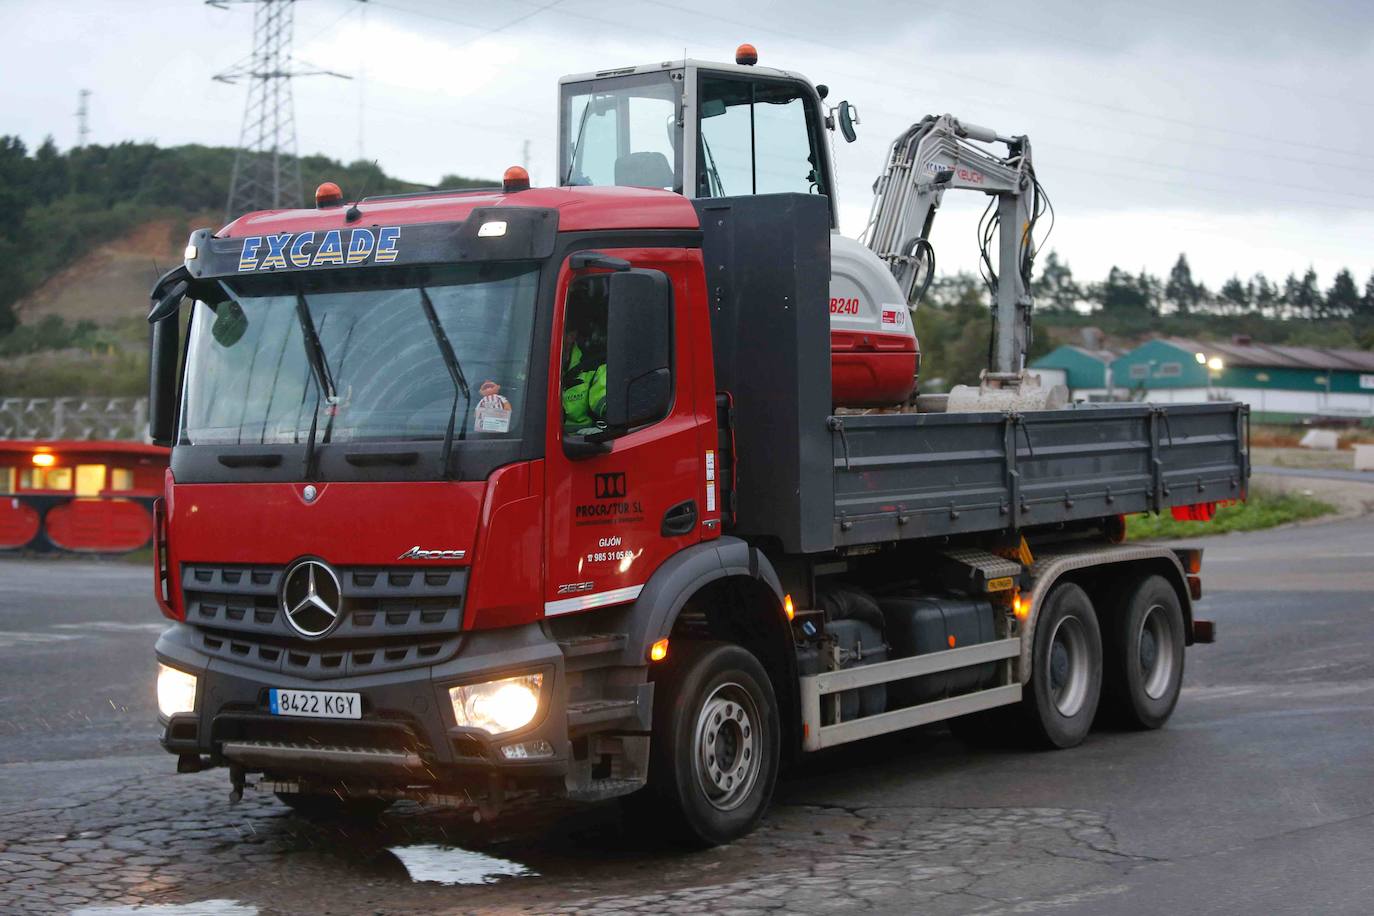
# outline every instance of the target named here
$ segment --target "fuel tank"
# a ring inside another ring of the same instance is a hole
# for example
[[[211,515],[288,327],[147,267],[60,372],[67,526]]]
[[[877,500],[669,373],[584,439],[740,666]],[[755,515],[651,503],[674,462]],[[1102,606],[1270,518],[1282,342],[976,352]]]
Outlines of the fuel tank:
[[[832,399],[835,407],[871,407],[890,406],[906,402],[915,391],[919,362],[919,348],[904,295],[886,265],[861,242],[831,232],[830,310],[832,366]]]

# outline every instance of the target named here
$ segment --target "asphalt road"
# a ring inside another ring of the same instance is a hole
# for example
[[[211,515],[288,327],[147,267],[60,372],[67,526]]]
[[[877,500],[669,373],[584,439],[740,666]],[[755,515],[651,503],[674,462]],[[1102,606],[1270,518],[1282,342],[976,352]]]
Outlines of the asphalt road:
[[[781,782],[772,813],[755,834],[726,848],[689,854],[622,831],[614,806],[556,812],[480,828],[452,815],[404,806],[373,827],[314,827],[260,796],[230,807],[224,771],[179,777],[154,744],[151,645],[158,626],[148,571],[120,563],[0,561],[0,912],[183,913],[621,912],[1164,913],[1367,913],[1374,909],[1374,519],[1365,518],[1207,540],[1202,615],[1217,620],[1219,643],[1190,650],[1180,708],[1164,731],[1148,733],[1097,732],[1078,750],[1051,753],[971,749],[938,728],[890,736],[816,758]]]
[[[1300,468],[1276,466],[1257,466],[1253,468],[1253,474],[1259,474],[1301,478],[1313,478],[1329,480],[1345,481],[1374,484],[1374,472],[1340,469]]]

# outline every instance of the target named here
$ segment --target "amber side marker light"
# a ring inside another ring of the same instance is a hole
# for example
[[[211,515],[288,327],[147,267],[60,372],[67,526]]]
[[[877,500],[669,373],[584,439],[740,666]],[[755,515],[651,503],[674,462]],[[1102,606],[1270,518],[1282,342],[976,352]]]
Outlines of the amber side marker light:
[[[786,617],[790,622],[795,618],[795,609],[793,600],[790,594],[784,596],[784,610]]]
[[[1030,602],[1022,596],[1019,590],[1013,594],[1012,605],[1013,614],[1016,619],[1023,621],[1027,619],[1030,607]]]
[[[653,643],[650,648],[648,655],[650,661],[655,662],[663,661],[668,656],[669,639],[665,637]]]
[[[40,452],[32,455],[32,464],[39,467],[50,467],[54,465],[55,461],[55,457],[52,453]]]

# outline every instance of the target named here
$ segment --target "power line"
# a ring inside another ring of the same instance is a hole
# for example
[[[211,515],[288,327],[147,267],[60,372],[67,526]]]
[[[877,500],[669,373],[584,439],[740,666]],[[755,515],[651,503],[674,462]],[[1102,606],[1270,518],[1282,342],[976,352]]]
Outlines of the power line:
[[[1339,148],[1284,139],[1242,130],[1203,123],[1062,94],[1045,92],[1041,95],[1070,103],[1112,112],[1244,137],[1272,143],[1280,143],[1367,160],[1367,154]],[[1024,90],[1023,85],[965,73],[958,73],[933,66],[914,63],[908,59],[870,52],[865,56],[882,58],[905,67],[921,69],[966,81],[978,82],[1003,89]],[[715,21],[773,34],[832,50],[834,46],[796,33],[782,30],[769,26],[716,16]],[[664,0],[641,0],[646,3],[697,16],[699,11]],[[869,78],[851,74],[862,79]]]

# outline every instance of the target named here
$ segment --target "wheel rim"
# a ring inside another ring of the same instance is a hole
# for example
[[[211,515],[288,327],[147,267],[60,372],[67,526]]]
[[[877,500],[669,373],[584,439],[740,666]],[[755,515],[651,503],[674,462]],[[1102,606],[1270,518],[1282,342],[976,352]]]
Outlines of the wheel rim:
[[[726,683],[715,688],[703,704],[696,723],[694,766],[697,781],[708,801],[717,809],[727,811],[736,808],[747,798],[757,781],[760,769],[760,738],[758,731],[760,720],[755,703],[749,693],[738,683]]]
[[[1160,699],[1166,694],[1172,682],[1176,661],[1176,653],[1167,611],[1161,604],[1151,606],[1142,618],[1140,631],[1138,635],[1138,660],[1140,668],[1142,688],[1145,694],[1152,699]]]
[[[1050,693],[1053,703],[1060,714],[1066,717],[1074,717],[1083,707],[1088,692],[1089,668],[1088,639],[1082,622],[1075,617],[1067,616],[1057,622],[1051,634],[1048,659]]]

